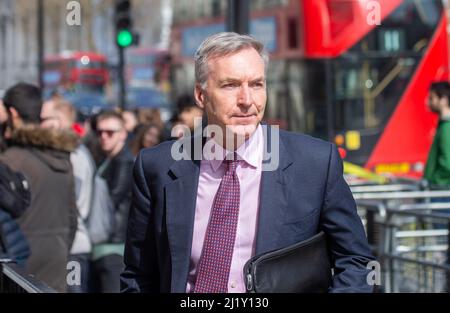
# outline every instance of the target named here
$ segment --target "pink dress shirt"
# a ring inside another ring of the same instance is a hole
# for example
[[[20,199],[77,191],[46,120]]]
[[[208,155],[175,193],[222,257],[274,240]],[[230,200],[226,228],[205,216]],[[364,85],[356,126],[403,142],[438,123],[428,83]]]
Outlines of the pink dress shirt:
[[[259,207],[262,158],[264,148],[262,129],[260,124],[254,134],[244,143],[236,151],[241,159],[236,170],[240,185],[240,204],[238,224],[228,284],[228,293],[242,293],[246,291],[243,268],[247,260],[254,255],[258,211]],[[186,292],[190,292],[193,288],[196,278],[196,272],[202,249],[208,223],[214,199],[225,171],[224,157],[229,153],[213,140],[209,139],[205,145],[213,148],[204,150],[204,158],[201,162],[197,195],[191,254]],[[217,159],[212,159],[211,155],[206,151],[213,151]]]

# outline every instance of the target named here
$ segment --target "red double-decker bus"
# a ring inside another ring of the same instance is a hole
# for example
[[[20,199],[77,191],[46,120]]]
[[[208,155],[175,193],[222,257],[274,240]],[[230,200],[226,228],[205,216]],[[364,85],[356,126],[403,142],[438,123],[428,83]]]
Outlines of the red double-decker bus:
[[[301,86],[310,119],[309,131],[315,135],[333,140],[346,151],[346,160],[363,166],[378,173],[388,172],[401,175],[421,176],[431,144],[437,120],[436,116],[427,110],[426,103],[429,85],[434,81],[448,80],[449,67],[447,20],[445,8],[442,0],[301,0],[302,14],[304,54],[305,84]]]
[[[44,71],[43,75],[44,89],[46,93],[61,89],[64,91],[77,91],[98,92],[103,93],[104,89],[109,77],[108,73],[107,60],[104,55],[92,52],[74,51],[76,52],[65,52],[59,55],[51,56],[46,57],[44,63]]]

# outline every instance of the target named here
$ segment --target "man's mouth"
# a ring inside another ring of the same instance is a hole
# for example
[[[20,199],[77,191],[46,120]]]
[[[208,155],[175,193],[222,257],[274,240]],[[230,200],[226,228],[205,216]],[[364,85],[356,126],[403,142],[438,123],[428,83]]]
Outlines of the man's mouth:
[[[233,118],[240,119],[251,119],[255,117],[257,115],[253,114],[249,114],[245,115],[234,115]]]
[[[233,116],[233,119],[236,124],[241,125],[253,124],[254,120],[255,122],[256,115],[235,115],[237,116]]]

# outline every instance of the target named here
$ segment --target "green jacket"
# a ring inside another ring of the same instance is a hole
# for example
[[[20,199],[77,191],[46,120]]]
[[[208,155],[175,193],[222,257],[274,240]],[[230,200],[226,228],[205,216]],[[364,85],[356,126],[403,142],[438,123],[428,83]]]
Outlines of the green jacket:
[[[424,176],[432,186],[446,187],[450,186],[450,120],[446,119],[439,122],[432,146],[430,151],[425,169]]]

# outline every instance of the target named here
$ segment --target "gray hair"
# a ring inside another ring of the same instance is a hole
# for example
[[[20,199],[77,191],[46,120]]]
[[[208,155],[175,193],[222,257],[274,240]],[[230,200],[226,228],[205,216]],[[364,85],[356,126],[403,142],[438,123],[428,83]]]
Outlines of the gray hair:
[[[208,74],[208,61],[210,57],[224,56],[232,54],[248,48],[254,48],[259,53],[265,64],[265,70],[267,70],[269,59],[269,55],[262,43],[249,35],[243,35],[233,32],[221,32],[208,37],[201,43],[196,52],[194,57],[195,63],[195,79],[196,83],[200,84],[201,88],[204,90]]]

